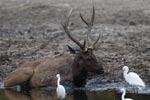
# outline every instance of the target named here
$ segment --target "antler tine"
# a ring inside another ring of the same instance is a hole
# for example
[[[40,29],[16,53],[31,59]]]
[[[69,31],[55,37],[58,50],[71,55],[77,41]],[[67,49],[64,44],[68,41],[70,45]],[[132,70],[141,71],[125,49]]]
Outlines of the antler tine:
[[[100,33],[98,37],[95,41],[96,42],[94,42],[92,47],[95,49],[96,49],[96,45],[100,38]]]
[[[94,22],[95,14],[95,8],[93,4],[93,8],[92,15],[90,23],[87,22],[83,17],[81,13],[80,12],[80,17],[82,20],[87,26],[92,28]]]
[[[95,15],[95,8],[93,3],[93,8],[91,20],[89,23],[83,18],[82,14],[80,14],[80,17],[84,23],[88,26],[87,39],[88,47],[91,43],[91,40],[89,35],[90,35],[94,21]]]
[[[91,24],[93,27],[93,24],[95,16],[95,8],[93,3],[93,14],[91,20]],[[100,38],[100,33],[98,37],[95,41],[95,43],[94,41],[92,45],[93,49],[96,49],[96,45]]]
[[[86,21],[83,17],[81,13],[80,12],[80,17],[84,23],[88,26],[89,26],[89,23],[87,22]]]
[[[86,40],[84,39],[83,43],[83,47],[86,48]]]
[[[70,39],[74,42],[83,50],[84,50],[84,49],[83,45],[74,38],[70,33],[70,32],[68,28],[69,20],[73,9],[71,9],[66,20],[64,24],[62,22],[62,25],[64,29],[65,32]]]
[[[91,26],[93,26],[95,15],[95,8],[93,4],[93,13],[91,19],[91,23],[90,21]]]

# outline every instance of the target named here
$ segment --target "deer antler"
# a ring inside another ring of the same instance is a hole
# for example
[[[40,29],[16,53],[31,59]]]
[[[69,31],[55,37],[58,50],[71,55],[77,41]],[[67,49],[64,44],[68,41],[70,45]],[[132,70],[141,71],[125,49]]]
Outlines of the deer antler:
[[[80,17],[84,23],[88,26],[87,37],[87,48],[90,48],[95,49],[96,44],[100,38],[100,34],[98,37],[95,41],[95,42],[92,43],[91,39],[90,38],[90,34],[93,26],[95,15],[95,8],[93,3],[93,10],[91,20],[89,23],[83,18],[82,14],[80,14]]]
[[[96,45],[98,42],[100,38],[100,33],[97,39],[96,39],[92,46],[94,50],[95,49],[99,46],[96,47]]]
[[[65,32],[70,39],[74,42],[83,50],[84,50],[84,49],[83,45],[79,42],[77,42],[79,41],[75,39],[70,33],[71,33],[68,28],[69,20],[73,9],[71,9],[65,22],[66,23],[62,23],[63,29],[64,27]]]

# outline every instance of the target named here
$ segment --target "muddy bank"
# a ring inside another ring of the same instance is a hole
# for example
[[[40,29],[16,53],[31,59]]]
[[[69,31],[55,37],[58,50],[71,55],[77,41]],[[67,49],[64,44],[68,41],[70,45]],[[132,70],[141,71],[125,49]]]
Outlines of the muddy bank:
[[[91,15],[91,9],[90,2],[85,2],[81,3],[77,0],[76,2],[74,1],[68,0],[65,2],[62,0],[60,3],[50,0],[48,4],[45,3],[33,2],[21,7],[18,6],[10,8],[5,5],[1,5],[0,14],[0,75],[1,81],[9,73],[16,68],[21,64],[27,61],[31,61],[39,59],[46,57],[50,57],[67,53],[69,53],[67,49],[66,44],[70,44],[76,47],[76,45],[72,43],[64,33],[60,24],[64,17],[70,7],[74,7],[74,10],[70,20],[70,27],[73,35],[74,35],[80,40],[86,38],[85,31],[87,30],[85,26],[81,21],[79,17],[80,12],[88,19]],[[100,44],[99,49],[95,52],[99,59],[99,61],[103,62],[105,73],[102,77],[100,75],[98,79],[113,82],[123,81],[121,70],[122,66],[126,65],[130,67],[131,71],[135,71],[142,77],[144,81],[148,84],[150,83],[150,36],[150,13],[149,6],[142,6],[143,3],[147,5],[150,3],[146,0],[142,2],[138,0],[133,0],[131,4],[128,0],[121,3],[122,6],[120,6],[120,2],[116,0],[111,1],[95,0],[96,4],[96,15],[95,22],[92,33],[93,39],[95,39],[97,34],[101,33]],[[88,78],[93,78],[97,77],[97,75],[93,75]],[[86,4],[90,7],[85,6]],[[136,6],[132,4],[137,4]]]
[[[73,88],[66,86],[65,87],[67,94],[71,94],[74,93],[72,92],[76,90],[91,91],[99,92],[102,91],[100,92],[109,91],[114,91],[120,93],[120,89],[122,88],[126,88],[127,93],[140,94],[144,94],[149,95],[150,93],[150,85],[146,85],[146,88],[145,88],[141,90],[140,90],[137,88],[133,87],[129,85],[124,81],[118,82],[101,82],[100,80],[94,79],[92,80],[90,80],[88,81],[86,86],[81,88]],[[16,86],[9,88],[5,89],[3,86],[3,83],[0,83],[0,89],[3,89],[7,91],[8,90],[16,92],[19,92],[17,93],[22,92],[20,93],[24,92],[37,91],[35,90],[42,91],[50,91],[48,92],[52,91],[55,92],[56,87],[47,87],[35,88],[28,90],[21,90],[20,86]],[[95,80],[95,82],[91,82],[94,80]]]
[[[150,84],[147,84],[146,87],[140,90],[139,89],[128,84],[124,81],[116,82],[107,82],[103,81],[103,82],[97,78],[89,80],[88,81],[86,86],[86,90],[93,91],[105,91],[112,90],[120,92],[121,87],[122,88],[126,88],[126,90],[128,93],[143,94],[150,94]]]

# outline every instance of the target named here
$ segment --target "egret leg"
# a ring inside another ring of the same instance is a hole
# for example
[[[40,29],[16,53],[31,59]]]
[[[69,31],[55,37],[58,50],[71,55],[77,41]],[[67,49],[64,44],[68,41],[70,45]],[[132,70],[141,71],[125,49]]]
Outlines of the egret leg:
[[[139,90],[140,89],[136,88],[137,92],[135,93],[139,94]]]
[[[133,89],[134,89],[134,93],[137,94],[138,94],[138,88],[134,86]]]

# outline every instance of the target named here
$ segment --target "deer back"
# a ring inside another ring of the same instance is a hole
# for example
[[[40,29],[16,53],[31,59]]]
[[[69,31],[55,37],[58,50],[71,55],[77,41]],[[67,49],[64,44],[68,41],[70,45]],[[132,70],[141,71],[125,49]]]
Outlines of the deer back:
[[[7,76],[4,81],[5,88],[6,87],[8,87],[16,85],[21,85],[26,83],[30,86],[32,87],[49,86],[56,86],[56,82],[57,80],[55,76],[59,73],[62,77],[61,81],[71,81],[72,79],[72,68],[71,68],[73,60],[73,57],[68,55],[62,55],[64,56],[52,57],[44,58],[36,61],[30,62],[26,62],[28,63],[23,64],[7,75]]]

